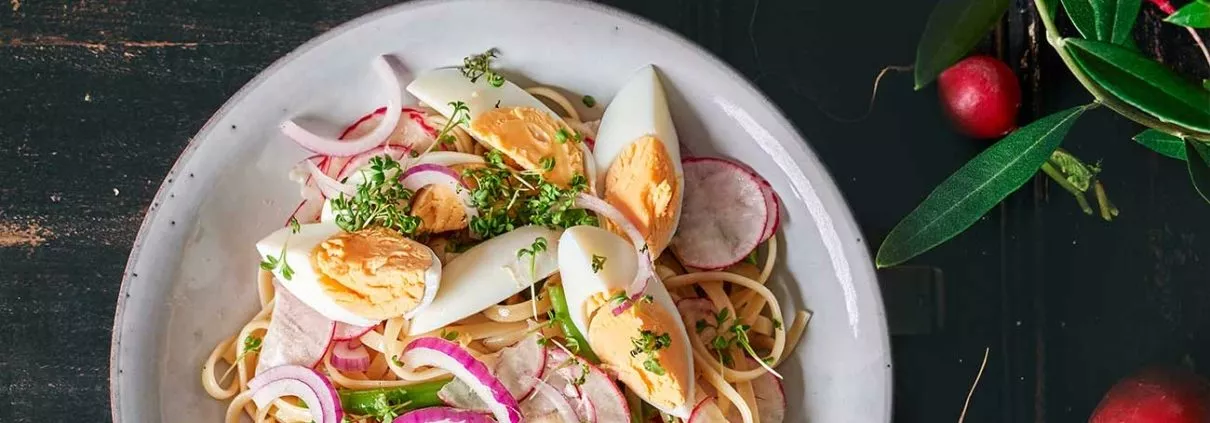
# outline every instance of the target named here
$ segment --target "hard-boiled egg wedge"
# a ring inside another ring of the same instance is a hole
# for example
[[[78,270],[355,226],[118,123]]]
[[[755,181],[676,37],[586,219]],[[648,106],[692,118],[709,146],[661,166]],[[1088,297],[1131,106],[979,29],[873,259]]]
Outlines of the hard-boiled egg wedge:
[[[604,229],[588,226],[576,226],[565,231],[560,239],[558,253],[561,278],[573,323],[587,338],[591,348],[611,370],[617,373],[619,379],[643,399],[665,413],[686,419],[694,402],[694,365],[687,332],[670,295],[661,282],[649,283],[645,297],[622,313],[615,315],[612,310],[633,279],[638,268],[635,249],[629,241]]]
[[[441,287],[434,301],[426,308],[413,317],[408,331],[410,335],[418,335],[432,331],[479,312],[528,288],[536,282],[555,273],[558,269],[555,252],[558,250],[560,231],[532,225],[519,228],[476,245],[445,265]],[[535,248],[534,244],[544,244],[545,248]],[[531,253],[521,253],[524,249]]]
[[[684,188],[684,179],[678,140],[662,85],[654,66],[645,66],[616,94],[603,115],[593,153],[598,171],[597,185],[602,191],[604,199],[628,217],[644,236],[654,256],[658,256],[670,242],[679,222]]]
[[[527,170],[542,172],[546,180],[567,187],[575,176],[586,177],[586,149],[582,148],[580,137],[555,113],[520,87],[505,79],[500,87],[492,86],[484,76],[473,82],[456,67],[430,71],[422,74],[407,87],[408,92],[447,117],[456,118],[456,103],[464,104],[469,123],[463,126],[470,134],[481,142],[501,152]]]
[[[406,238],[394,231],[382,228],[369,228],[354,232],[345,232],[332,223],[298,225],[297,232],[291,227],[281,228],[255,244],[258,251],[284,287],[306,304],[329,319],[357,326],[370,326],[389,318],[411,315],[426,308],[433,301],[441,282],[442,266],[437,257],[427,246]]]

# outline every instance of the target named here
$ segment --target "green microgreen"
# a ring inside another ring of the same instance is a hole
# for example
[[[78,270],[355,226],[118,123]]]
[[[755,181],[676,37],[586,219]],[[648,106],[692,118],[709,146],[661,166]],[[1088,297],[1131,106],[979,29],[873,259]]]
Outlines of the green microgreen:
[[[372,226],[379,226],[395,230],[405,235],[413,234],[421,222],[419,217],[410,215],[410,201],[413,193],[401,185],[397,178],[402,169],[399,163],[386,155],[370,158],[368,167],[361,170],[364,181],[358,185],[356,194],[351,197],[340,195],[331,199],[332,209],[337,226],[346,231],[352,232]]]
[[[668,348],[671,344],[671,336],[667,333],[657,334],[649,330],[641,330],[638,337],[631,339],[633,348],[630,352],[631,357],[636,357],[642,354],[646,354],[646,358],[643,363],[644,369],[654,374],[663,376],[665,374],[665,370],[655,356],[657,351]]]
[[[607,258],[599,255],[593,254],[591,261],[591,266],[594,274],[599,273],[600,270],[602,270],[606,262]]]
[[[584,95],[581,100],[583,104],[587,107],[591,108],[595,106],[597,102],[596,101],[596,100],[593,96],[589,95]]]
[[[585,210],[574,208],[575,196],[588,190],[587,179],[581,175],[574,176],[566,188],[551,183],[535,172],[517,172],[508,168],[501,153],[493,150],[483,154],[488,166],[463,170],[463,176],[474,181],[474,187],[470,191],[471,203],[479,212],[479,216],[472,217],[469,224],[471,230],[482,238],[487,239],[510,231],[518,227],[533,224],[554,228],[565,228],[578,225],[596,225],[596,219]]]
[[[463,61],[463,65],[460,69],[463,75],[468,78],[472,82],[476,82],[480,77],[485,77],[490,85],[494,87],[501,87],[505,81],[502,75],[491,69],[491,62],[498,56],[499,52],[497,48],[492,48],[483,53],[465,57]]]

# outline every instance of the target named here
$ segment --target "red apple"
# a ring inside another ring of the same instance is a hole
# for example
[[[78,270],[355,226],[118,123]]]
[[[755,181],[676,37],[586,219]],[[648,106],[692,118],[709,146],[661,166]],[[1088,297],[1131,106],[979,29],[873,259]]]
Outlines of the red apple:
[[[940,100],[947,114],[960,132],[972,137],[987,139],[1001,137],[1016,128],[1016,118],[1021,99],[1021,92],[1019,83],[1012,71],[1005,63],[991,56],[981,55],[965,58],[944,71],[938,78],[938,85]]]
[[[1090,419],[1088,423],[1210,423],[1210,383],[1200,376],[1182,368],[1152,366],[1145,368],[1137,373],[1119,381],[1107,392]]]

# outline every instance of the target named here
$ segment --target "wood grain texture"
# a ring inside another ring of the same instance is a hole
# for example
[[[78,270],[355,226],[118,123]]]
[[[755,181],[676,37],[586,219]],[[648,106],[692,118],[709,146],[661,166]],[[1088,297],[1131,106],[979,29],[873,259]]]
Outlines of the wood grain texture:
[[[288,1],[161,0],[49,1],[12,0],[0,10],[0,403],[0,422],[108,421],[108,346],[118,285],[133,237],[159,183],[190,137],[226,99],[271,62],[338,23],[394,3],[386,0]],[[933,333],[894,337],[896,420],[911,423],[955,420],[985,347],[992,350],[987,372],[972,400],[967,422],[1084,421],[1101,395],[1115,379],[1151,362],[1205,363],[1210,357],[1210,288],[1201,254],[1210,247],[1210,209],[1190,187],[1182,165],[1149,152],[1130,141],[1138,126],[1105,110],[1090,112],[1075,128],[1063,146],[1086,160],[1103,159],[1107,188],[1123,215],[1111,224],[1083,215],[1066,194],[1038,178],[958,238],[912,262],[940,269],[945,281],[944,320]],[[985,146],[950,131],[931,88],[914,93],[908,73],[887,76],[872,114],[858,124],[836,120],[864,113],[872,79],[883,66],[909,63],[933,0],[873,0],[863,3],[784,0],[613,0],[605,2],[658,22],[704,46],[753,81],[796,123],[839,184],[872,247],[939,182]],[[1003,56],[1018,72],[1026,91],[1022,122],[1089,100],[1041,39],[1030,1],[1017,0],[998,32],[978,49]],[[1147,5],[1136,30],[1136,44],[1187,74],[1204,78],[1210,73],[1183,31],[1162,23],[1158,14]]]

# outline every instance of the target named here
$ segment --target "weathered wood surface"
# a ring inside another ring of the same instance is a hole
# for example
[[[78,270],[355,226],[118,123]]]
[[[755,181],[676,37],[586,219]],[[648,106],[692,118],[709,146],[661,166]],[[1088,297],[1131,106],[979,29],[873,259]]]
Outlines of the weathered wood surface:
[[[189,138],[226,99],[264,67],[308,39],[344,21],[393,3],[379,0],[302,1],[88,1],[12,1],[0,6],[0,422],[108,421],[108,347],[117,290],[130,245],[155,189]],[[968,421],[1083,421],[1111,382],[1146,362],[1185,362],[1197,366],[1210,360],[1210,289],[1201,255],[1210,245],[1210,209],[1190,188],[1183,166],[1148,152],[1129,141],[1138,126],[1105,110],[1090,113],[1076,127],[1064,146],[1086,159],[1103,158],[1107,188],[1123,215],[1111,224],[1081,214],[1066,194],[1037,179],[961,237],[914,261],[944,274],[943,326],[894,337],[896,421],[953,421],[987,346],[992,357],[968,415]],[[930,88],[913,93],[908,75],[891,75],[885,80],[874,112],[860,124],[839,123],[823,112],[851,116],[864,112],[872,78],[884,65],[908,63],[933,1],[669,0],[615,0],[606,2],[662,24],[706,47],[755,82],[796,124],[828,166],[873,245],[934,186],[985,145],[949,131]],[[998,34],[981,48],[1001,55],[1020,72],[1026,91],[1023,121],[1089,99],[1039,37],[1030,2],[1018,0]],[[1163,25],[1148,5],[1138,35],[1139,45],[1194,76],[1210,74],[1181,31]]]

